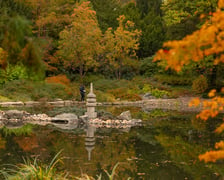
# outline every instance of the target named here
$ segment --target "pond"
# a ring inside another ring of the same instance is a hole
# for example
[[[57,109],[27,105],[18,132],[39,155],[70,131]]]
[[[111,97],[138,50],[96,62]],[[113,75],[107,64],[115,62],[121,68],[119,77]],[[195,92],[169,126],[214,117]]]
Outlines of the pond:
[[[23,163],[25,158],[33,158],[37,157],[43,163],[49,164],[56,154],[61,150],[60,157],[63,157],[63,164],[59,164],[59,169],[65,171],[74,176],[79,176],[83,173],[95,177],[100,174],[106,177],[105,170],[111,172],[112,168],[119,162],[116,172],[118,179],[128,179],[129,176],[132,179],[150,179],[168,180],[193,179],[220,179],[224,178],[224,164],[222,160],[216,163],[206,163],[199,161],[198,155],[204,153],[209,149],[213,149],[215,142],[219,141],[223,137],[214,133],[215,126],[221,122],[219,118],[207,122],[203,122],[195,118],[195,114],[191,113],[176,112],[172,112],[157,110],[150,112],[143,112],[138,108],[130,108],[133,116],[140,117],[145,120],[142,126],[117,128],[112,128],[88,126],[81,126],[74,129],[66,129],[59,126],[48,125],[44,126],[28,124],[20,127],[4,127],[0,129],[0,167],[4,168],[6,164],[14,164]],[[125,109],[120,108],[112,108],[111,112],[116,113]]]

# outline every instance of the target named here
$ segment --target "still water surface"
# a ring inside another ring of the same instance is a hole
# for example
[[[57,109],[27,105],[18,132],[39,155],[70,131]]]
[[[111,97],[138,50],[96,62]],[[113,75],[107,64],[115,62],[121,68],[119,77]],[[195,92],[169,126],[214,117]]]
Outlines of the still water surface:
[[[101,174],[105,176],[104,169],[110,172],[116,163],[120,163],[116,171],[119,179],[127,179],[129,176],[133,179],[144,179],[148,180],[152,179],[165,180],[198,179],[220,179],[224,178],[224,164],[222,160],[217,163],[206,164],[198,160],[198,155],[201,154],[214,147],[214,143],[222,139],[222,135],[217,135],[212,132],[220,121],[217,119],[206,123],[196,119],[195,114],[183,113],[173,114],[148,118],[142,126],[116,129],[110,128],[98,128],[90,126],[66,130],[52,125],[42,126],[29,124],[21,127],[13,128],[7,128],[5,127],[0,129],[0,167],[3,168],[5,164],[16,164],[24,162],[22,158],[33,158],[37,156],[44,163],[48,164],[57,153],[62,150],[61,156],[64,163],[59,166],[60,170],[64,170],[68,172],[72,175],[78,176],[82,173],[94,176]]]

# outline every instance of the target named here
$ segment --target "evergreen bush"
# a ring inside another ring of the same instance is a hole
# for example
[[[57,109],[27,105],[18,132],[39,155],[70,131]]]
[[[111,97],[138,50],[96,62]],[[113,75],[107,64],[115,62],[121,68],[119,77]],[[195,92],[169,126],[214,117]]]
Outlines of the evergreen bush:
[[[194,92],[199,94],[204,92],[208,89],[208,85],[207,78],[204,76],[202,75],[200,76],[194,80],[192,85],[192,89]]]
[[[154,76],[155,80],[163,84],[174,85],[192,85],[192,77],[182,76],[172,75],[158,74]]]

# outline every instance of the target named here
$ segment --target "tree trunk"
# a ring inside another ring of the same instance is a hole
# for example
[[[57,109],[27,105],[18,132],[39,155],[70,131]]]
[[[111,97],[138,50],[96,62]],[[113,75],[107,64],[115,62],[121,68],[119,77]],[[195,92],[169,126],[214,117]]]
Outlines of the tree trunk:
[[[210,87],[212,88],[216,88],[217,86],[217,65],[214,65],[212,69],[212,70],[210,78]]]

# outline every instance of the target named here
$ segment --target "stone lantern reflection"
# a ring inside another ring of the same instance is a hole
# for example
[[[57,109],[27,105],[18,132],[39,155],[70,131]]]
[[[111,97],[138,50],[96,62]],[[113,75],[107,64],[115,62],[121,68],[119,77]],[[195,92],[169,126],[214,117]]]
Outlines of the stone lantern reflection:
[[[95,140],[94,133],[96,129],[96,128],[90,125],[87,126],[85,141],[85,147],[88,153],[88,159],[90,162],[91,158],[91,153],[95,146]]]

